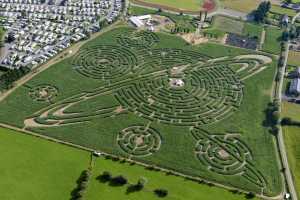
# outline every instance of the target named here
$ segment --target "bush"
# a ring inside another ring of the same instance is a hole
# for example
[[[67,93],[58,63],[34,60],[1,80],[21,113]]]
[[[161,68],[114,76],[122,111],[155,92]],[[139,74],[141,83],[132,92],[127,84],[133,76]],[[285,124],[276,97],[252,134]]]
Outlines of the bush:
[[[245,195],[246,199],[251,199],[255,197],[255,194],[252,192],[250,192]]]
[[[284,117],[281,121],[281,125],[291,125],[292,123],[292,119],[288,117]]]
[[[158,197],[166,197],[168,195],[168,191],[164,189],[155,189],[154,192]]]
[[[128,182],[126,178],[121,175],[119,176],[114,177],[110,180],[112,185],[120,185],[121,186],[127,184],[127,182]]]
[[[103,182],[107,182],[111,180],[112,178],[112,176],[110,172],[106,171],[105,171],[96,179],[98,179]]]

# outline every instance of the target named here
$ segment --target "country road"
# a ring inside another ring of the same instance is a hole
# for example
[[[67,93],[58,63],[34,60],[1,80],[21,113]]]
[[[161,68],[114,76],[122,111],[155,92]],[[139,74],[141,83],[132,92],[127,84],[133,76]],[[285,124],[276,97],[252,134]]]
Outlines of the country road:
[[[294,183],[291,170],[290,170],[288,161],[287,154],[285,146],[284,141],[282,130],[282,128],[280,125],[278,136],[278,141],[279,149],[281,156],[283,166],[285,169],[284,173],[285,175],[287,185],[289,192],[291,195],[292,200],[298,200],[297,194]],[[283,66],[281,72],[281,77],[280,81],[279,90],[277,94],[279,100],[281,103],[282,97],[283,82],[288,59],[288,55],[289,51],[290,41],[288,41],[287,44],[286,50],[284,53],[284,61]],[[296,19],[300,16],[300,12],[293,17],[291,24],[294,24]],[[280,109],[281,111],[281,106]]]

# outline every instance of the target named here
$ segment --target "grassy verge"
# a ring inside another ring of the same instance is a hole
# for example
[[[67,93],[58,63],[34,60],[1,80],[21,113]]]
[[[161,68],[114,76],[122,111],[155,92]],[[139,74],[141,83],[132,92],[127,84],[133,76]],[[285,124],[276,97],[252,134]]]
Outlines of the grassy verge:
[[[300,195],[300,170],[299,172],[300,164],[300,150],[299,146],[300,140],[300,128],[298,127],[287,126],[283,128],[283,129],[285,144],[285,145],[287,149],[288,158],[289,162],[289,166],[292,171],[293,177],[293,179],[295,183],[297,194],[299,197]]]

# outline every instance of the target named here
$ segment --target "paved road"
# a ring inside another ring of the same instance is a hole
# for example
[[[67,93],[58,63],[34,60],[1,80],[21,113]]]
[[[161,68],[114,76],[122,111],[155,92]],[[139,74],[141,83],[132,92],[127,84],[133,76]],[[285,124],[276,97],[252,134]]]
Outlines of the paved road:
[[[285,147],[283,135],[282,130],[282,129],[281,125],[279,130],[278,137],[278,141],[279,149],[281,156],[282,162],[285,169],[285,171],[284,171],[288,189],[290,194],[291,194],[292,200],[298,200],[297,195],[291,171],[289,167],[289,166],[286,149]],[[286,50],[284,54],[285,54],[284,62],[281,73],[282,75],[280,82],[278,94],[279,101],[281,102],[282,98],[283,83],[285,71],[287,63],[289,50],[290,42],[291,41],[288,41]],[[294,24],[295,20],[300,16],[300,13],[297,13],[294,17],[291,23],[292,24]]]

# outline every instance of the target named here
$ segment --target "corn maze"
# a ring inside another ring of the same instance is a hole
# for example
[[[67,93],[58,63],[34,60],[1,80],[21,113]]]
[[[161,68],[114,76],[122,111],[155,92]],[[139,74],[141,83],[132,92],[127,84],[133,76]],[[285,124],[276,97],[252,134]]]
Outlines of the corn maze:
[[[31,117],[26,119],[24,123],[26,128],[61,126],[67,126],[76,123],[85,123],[97,118],[114,118],[121,114],[130,113],[147,121],[149,125],[131,125],[120,130],[116,138],[116,144],[121,151],[130,157],[147,157],[159,152],[164,140],[159,129],[152,128],[152,124],[160,124],[185,127],[191,130],[191,135],[196,140],[195,158],[210,171],[224,176],[241,176],[258,187],[262,188],[266,187],[266,181],[260,172],[255,168],[250,148],[236,135],[213,135],[200,128],[221,121],[235,113],[239,108],[243,100],[244,92],[244,85],[243,81],[263,71],[272,59],[263,55],[244,55],[228,57],[212,58],[197,51],[174,48],[155,48],[161,39],[154,33],[142,31],[131,31],[115,35],[116,44],[93,44],[82,49],[69,62],[73,69],[81,75],[83,79],[94,79],[103,81],[98,88],[79,93],[75,95],[56,102],[49,106],[37,112]],[[88,104],[94,98],[98,98],[109,94],[117,103],[110,106],[99,105],[94,109],[76,112],[76,105]],[[30,91],[30,96],[37,101],[52,99],[58,93],[54,87],[47,87],[41,86]]]

